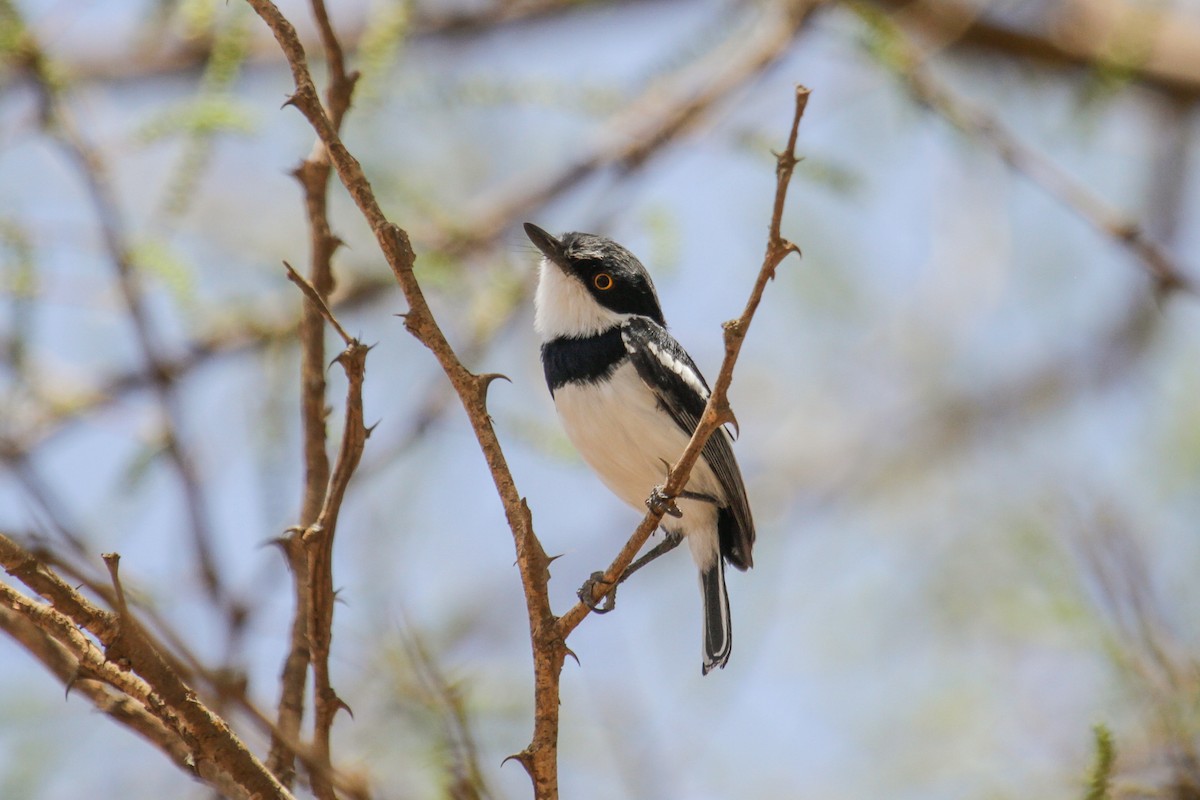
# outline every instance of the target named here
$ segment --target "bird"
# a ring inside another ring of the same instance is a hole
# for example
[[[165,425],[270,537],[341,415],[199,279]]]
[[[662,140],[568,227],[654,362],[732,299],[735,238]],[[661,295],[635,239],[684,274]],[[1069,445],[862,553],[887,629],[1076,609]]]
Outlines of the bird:
[[[663,500],[660,487],[668,467],[680,458],[700,420],[710,394],[709,386],[687,351],[669,333],[651,275],[634,254],[610,238],[590,233],[568,232],[556,237],[530,222],[523,229],[541,254],[534,300],[534,328],[541,341],[541,358],[548,387],[565,433],[583,459],[617,497],[637,510]],[[709,439],[682,492],[668,504],[661,526],[674,541],[686,541],[698,570],[703,606],[702,675],[727,664],[733,644],[724,564],[743,570],[751,568],[755,530],[748,498],[728,432],[721,427]]]

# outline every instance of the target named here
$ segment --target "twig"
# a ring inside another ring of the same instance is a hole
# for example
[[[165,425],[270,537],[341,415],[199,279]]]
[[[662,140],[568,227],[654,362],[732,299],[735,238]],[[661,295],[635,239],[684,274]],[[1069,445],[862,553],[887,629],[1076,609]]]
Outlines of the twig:
[[[262,798],[291,798],[290,793],[277,783],[221,718],[205,706],[128,611],[117,568],[119,557],[109,553],[106,557],[119,610],[115,615],[99,609],[11,539],[0,534],[0,565],[30,588],[53,603],[53,607],[34,603],[0,582],[0,604],[22,615],[69,649],[79,663],[82,674],[101,680],[136,700],[186,743],[192,755],[187,767],[213,786],[222,785],[218,775],[225,775],[251,795],[256,793]],[[94,635],[103,647],[103,651],[79,630],[80,626]]]
[[[189,773],[193,772],[190,749],[178,734],[150,712],[141,702],[97,677],[90,677],[71,648],[57,640],[31,619],[5,606],[0,606],[0,628],[17,642],[73,693],[84,695],[95,708],[131,730],[164,753],[177,767]],[[212,785],[225,796],[233,798],[248,798],[248,794],[238,785],[222,774],[213,775]]]
[[[768,240],[763,263],[741,316],[724,324],[725,356],[702,417],[686,449],[670,470],[662,491],[669,497],[678,495],[686,485],[692,469],[711,435],[721,426],[735,421],[727,399],[727,393],[742,344],[769,280],[773,279],[777,266],[791,253],[800,253],[799,248],[781,235],[781,226],[788,185],[796,163],[795,148],[799,125],[804,113],[810,92],[806,87],[796,86],[795,110],[786,148],[777,156],[775,196]],[[662,512],[651,509],[604,574],[593,586],[592,606],[601,599],[608,588],[615,584],[661,522]],[[580,601],[558,620],[559,633],[565,639],[590,612],[589,605]]]
[[[106,657],[119,663],[125,663],[148,683],[166,707],[176,714],[187,728],[198,768],[204,769],[204,762],[225,773],[249,792],[264,798],[291,798],[290,794],[251,752],[222,719],[198,700],[195,694],[144,634],[140,625],[123,603],[123,590],[119,577],[119,556],[110,552],[104,555],[118,600],[118,633],[107,647]]]
[[[356,340],[348,334],[338,321],[317,289],[288,263],[283,262],[289,280],[299,288],[316,309],[320,317],[330,324],[348,347]]]
[[[314,730],[313,757],[320,769],[310,776],[314,794],[319,798],[334,798],[333,789],[326,776],[332,772],[329,737],[334,717],[339,709],[349,709],[331,687],[329,665],[335,592],[332,575],[333,541],[341,505],[350,480],[360,460],[369,432],[363,422],[362,388],[365,375],[365,361],[369,348],[354,339],[336,360],[343,368],[348,380],[343,438],[323,506],[315,524],[311,525],[301,536],[308,553],[310,601],[308,631],[314,686]]]
[[[1197,287],[1165,251],[1149,238],[1139,223],[1124,216],[1088,187],[1071,176],[1045,155],[1020,139],[995,116],[957,95],[928,69],[923,53],[900,28],[879,12],[865,5],[862,0],[855,0],[849,4],[869,26],[888,39],[891,57],[888,64],[903,81],[916,99],[965,133],[989,145],[1005,163],[1082,218],[1098,231],[1135,256],[1154,281],[1159,293],[1165,295],[1177,290],[1197,295]]]
[[[450,762],[448,770],[450,783],[446,793],[454,800],[491,800],[494,796],[479,766],[478,753],[462,693],[448,678],[417,632],[401,633],[402,644],[412,666],[418,683],[428,697],[428,704],[440,723]]]
[[[310,785],[317,800],[334,800],[330,739],[333,720],[338,709],[345,706],[332,687],[328,671],[335,595],[332,575],[333,547],[337,518],[346,487],[358,463],[368,434],[363,422],[362,393],[367,348],[348,335],[328,308],[327,299],[334,286],[332,256],[342,241],[332,234],[328,216],[327,191],[331,170],[328,152],[318,137],[312,152],[294,172],[303,189],[311,242],[311,284],[285,263],[289,278],[307,297],[301,324],[302,366],[302,423],[304,427],[306,471],[299,540],[286,542],[285,549],[294,577],[297,600],[290,651],[281,680],[279,727],[294,738],[301,720],[304,676],[300,659],[306,654],[313,670],[314,711]],[[347,348],[338,358],[349,380],[343,441],[331,480],[325,447],[324,335],[322,317],[341,337]],[[344,55],[323,0],[310,2],[326,55],[328,74],[327,99],[332,130],[339,131],[359,74],[346,72]],[[271,762],[290,780],[293,762],[281,737],[272,736]]]
[[[281,678],[277,728],[283,735],[273,733],[268,765],[290,787],[294,773],[294,760],[285,740],[297,738],[303,715],[303,696],[309,662],[314,668],[316,770],[309,770],[313,791],[320,800],[333,798],[329,736],[334,714],[324,707],[330,697],[337,698],[328,682],[328,646],[331,630],[313,631],[314,622],[332,626],[332,574],[317,576],[318,571],[331,571],[333,528],[319,526],[329,494],[329,459],[326,450],[326,401],[324,319],[339,333],[350,352],[357,343],[343,330],[326,303],[335,283],[331,258],[342,241],[333,235],[328,217],[328,185],[331,168],[327,154],[319,138],[310,154],[293,173],[302,187],[310,237],[310,284],[285,262],[289,279],[298,286],[310,301],[303,306],[300,326],[301,360],[301,405],[305,468],[304,489],[297,533],[283,538],[282,545],[292,574],[296,603],[289,648]],[[322,0],[312,0],[312,7],[326,54],[328,69],[327,97],[334,129],[339,130],[359,75],[346,72],[343,52]],[[329,555],[314,555],[314,549],[298,535],[302,530],[327,540]],[[361,429],[361,361],[357,387],[358,425]],[[318,597],[316,591],[328,590],[328,597]],[[350,376],[350,360],[342,362]]]

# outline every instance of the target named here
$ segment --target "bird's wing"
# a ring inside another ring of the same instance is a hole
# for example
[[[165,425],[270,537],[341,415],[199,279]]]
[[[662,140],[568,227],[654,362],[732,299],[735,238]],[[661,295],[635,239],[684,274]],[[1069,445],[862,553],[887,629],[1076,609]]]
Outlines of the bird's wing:
[[[708,385],[687,352],[664,328],[648,318],[635,316],[624,323],[621,330],[623,343],[641,380],[654,392],[659,403],[679,427],[690,436],[698,426],[710,393]],[[721,525],[721,550],[728,560],[742,570],[752,565],[751,551],[755,537],[753,522],[743,481],[733,453],[728,433],[721,427],[708,440],[702,454],[721,484],[731,517],[729,525]]]

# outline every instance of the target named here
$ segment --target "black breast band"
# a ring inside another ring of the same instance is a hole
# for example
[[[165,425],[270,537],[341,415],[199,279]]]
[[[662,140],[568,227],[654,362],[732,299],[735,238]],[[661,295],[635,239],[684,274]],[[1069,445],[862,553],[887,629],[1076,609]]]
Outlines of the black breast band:
[[[585,338],[559,337],[542,345],[542,360],[547,384],[552,394],[560,387],[569,383],[593,383],[608,377],[628,355],[624,345],[619,327],[613,327],[606,332]]]

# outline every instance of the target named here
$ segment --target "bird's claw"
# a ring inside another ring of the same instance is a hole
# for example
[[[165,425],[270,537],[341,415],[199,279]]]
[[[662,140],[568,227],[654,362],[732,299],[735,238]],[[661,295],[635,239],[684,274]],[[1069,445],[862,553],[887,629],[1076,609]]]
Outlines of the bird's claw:
[[[579,589],[577,595],[581,602],[592,612],[598,614],[603,614],[607,613],[615,608],[615,598],[619,582],[613,582],[609,590],[601,598],[605,603],[601,606],[593,597],[594,588],[598,584],[607,584],[604,571],[596,571],[590,576]]]
[[[647,507],[652,511],[660,515],[669,515],[676,518],[680,518],[683,516],[682,512],[675,503],[675,498],[668,496],[663,490],[663,486],[655,486],[652,490],[646,502]]]

